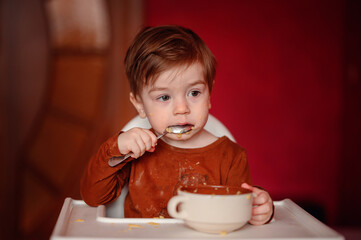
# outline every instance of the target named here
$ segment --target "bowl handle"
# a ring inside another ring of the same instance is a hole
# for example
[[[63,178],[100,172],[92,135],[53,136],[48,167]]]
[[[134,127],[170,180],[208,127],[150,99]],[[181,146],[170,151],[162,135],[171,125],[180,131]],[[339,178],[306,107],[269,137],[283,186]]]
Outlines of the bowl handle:
[[[171,217],[181,219],[185,219],[187,215],[183,208],[183,211],[182,209],[178,211],[178,208],[179,204],[183,204],[189,199],[185,196],[179,195],[175,196],[173,196],[169,201],[167,206],[168,212]]]

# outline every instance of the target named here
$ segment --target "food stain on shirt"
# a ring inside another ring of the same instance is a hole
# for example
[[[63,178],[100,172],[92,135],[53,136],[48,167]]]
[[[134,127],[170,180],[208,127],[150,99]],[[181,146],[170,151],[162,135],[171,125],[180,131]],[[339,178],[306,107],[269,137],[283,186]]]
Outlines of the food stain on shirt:
[[[137,186],[141,185],[141,180],[143,176],[144,172],[145,171],[141,171],[135,180],[134,184]]]
[[[152,205],[149,206],[149,207],[144,210],[148,213],[152,213],[157,212],[157,207],[156,207]]]
[[[194,162],[186,158],[181,161],[178,161],[178,173],[179,171],[178,181],[174,189],[175,189],[174,195],[175,194],[176,194],[177,189],[181,186],[189,186],[204,185],[209,184],[209,180],[207,175],[206,174],[202,174],[203,171],[201,171],[200,166],[200,161]]]

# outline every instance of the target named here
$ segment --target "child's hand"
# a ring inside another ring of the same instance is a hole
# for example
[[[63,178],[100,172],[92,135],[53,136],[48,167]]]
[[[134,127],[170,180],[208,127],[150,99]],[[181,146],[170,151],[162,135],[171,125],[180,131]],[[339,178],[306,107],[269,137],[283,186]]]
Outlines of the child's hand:
[[[248,189],[253,192],[253,200],[252,204],[253,206],[251,219],[249,221],[250,224],[257,225],[261,225],[266,223],[270,220],[273,215],[273,202],[270,196],[266,191],[256,187],[251,186],[247,183],[243,183],[241,186],[244,188]]]
[[[157,139],[154,133],[147,129],[139,128],[134,128],[122,133],[118,136],[118,146],[120,153],[124,155],[130,153],[130,157],[137,158],[141,156],[145,153],[145,151],[153,152],[155,150],[155,146],[157,141]]]

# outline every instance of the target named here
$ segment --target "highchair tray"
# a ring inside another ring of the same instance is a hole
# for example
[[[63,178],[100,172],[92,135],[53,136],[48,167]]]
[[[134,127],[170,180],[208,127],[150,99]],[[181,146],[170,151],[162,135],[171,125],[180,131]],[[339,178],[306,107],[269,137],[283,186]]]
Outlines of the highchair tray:
[[[143,239],[197,239],[201,240],[206,239],[241,239],[245,240],[256,239],[268,239],[277,240],[292,239],[303,240],[310,239],[314,240],[323,239],[342,240],[345,238],[315,218],[289,199],[274,202],[275,208],[275,215],[274,219],[271,223],[260,226],[254,226],[247,224],[239,230],[225,234],[209,234],[195,231],[187,227],[182,220],[172,219],[146,218],[112,218],[106,217],[106,209],[104,205],[96,207],[89,207],[83,201],[66,198],[53,232],[50,239],[54,240],[107,239]]]

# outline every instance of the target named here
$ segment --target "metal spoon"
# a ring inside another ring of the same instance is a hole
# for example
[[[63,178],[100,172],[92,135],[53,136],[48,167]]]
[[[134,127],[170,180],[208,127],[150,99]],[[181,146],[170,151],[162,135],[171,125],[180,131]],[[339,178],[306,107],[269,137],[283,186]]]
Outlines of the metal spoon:
[[[192,130],[193,129],[193,125],[171,125],[173,126],[168,126],[163,132],[163,133],[157,136],[157,139],[159,139],[165,135],[169,133],[174,134],[183,134],[188,132]],[[128,154],[120,156],[113,157],[109,159],[108,164],[109,166],[113,167],[119,164],[128,158],[129,158],[132,153],[128,153]]]

